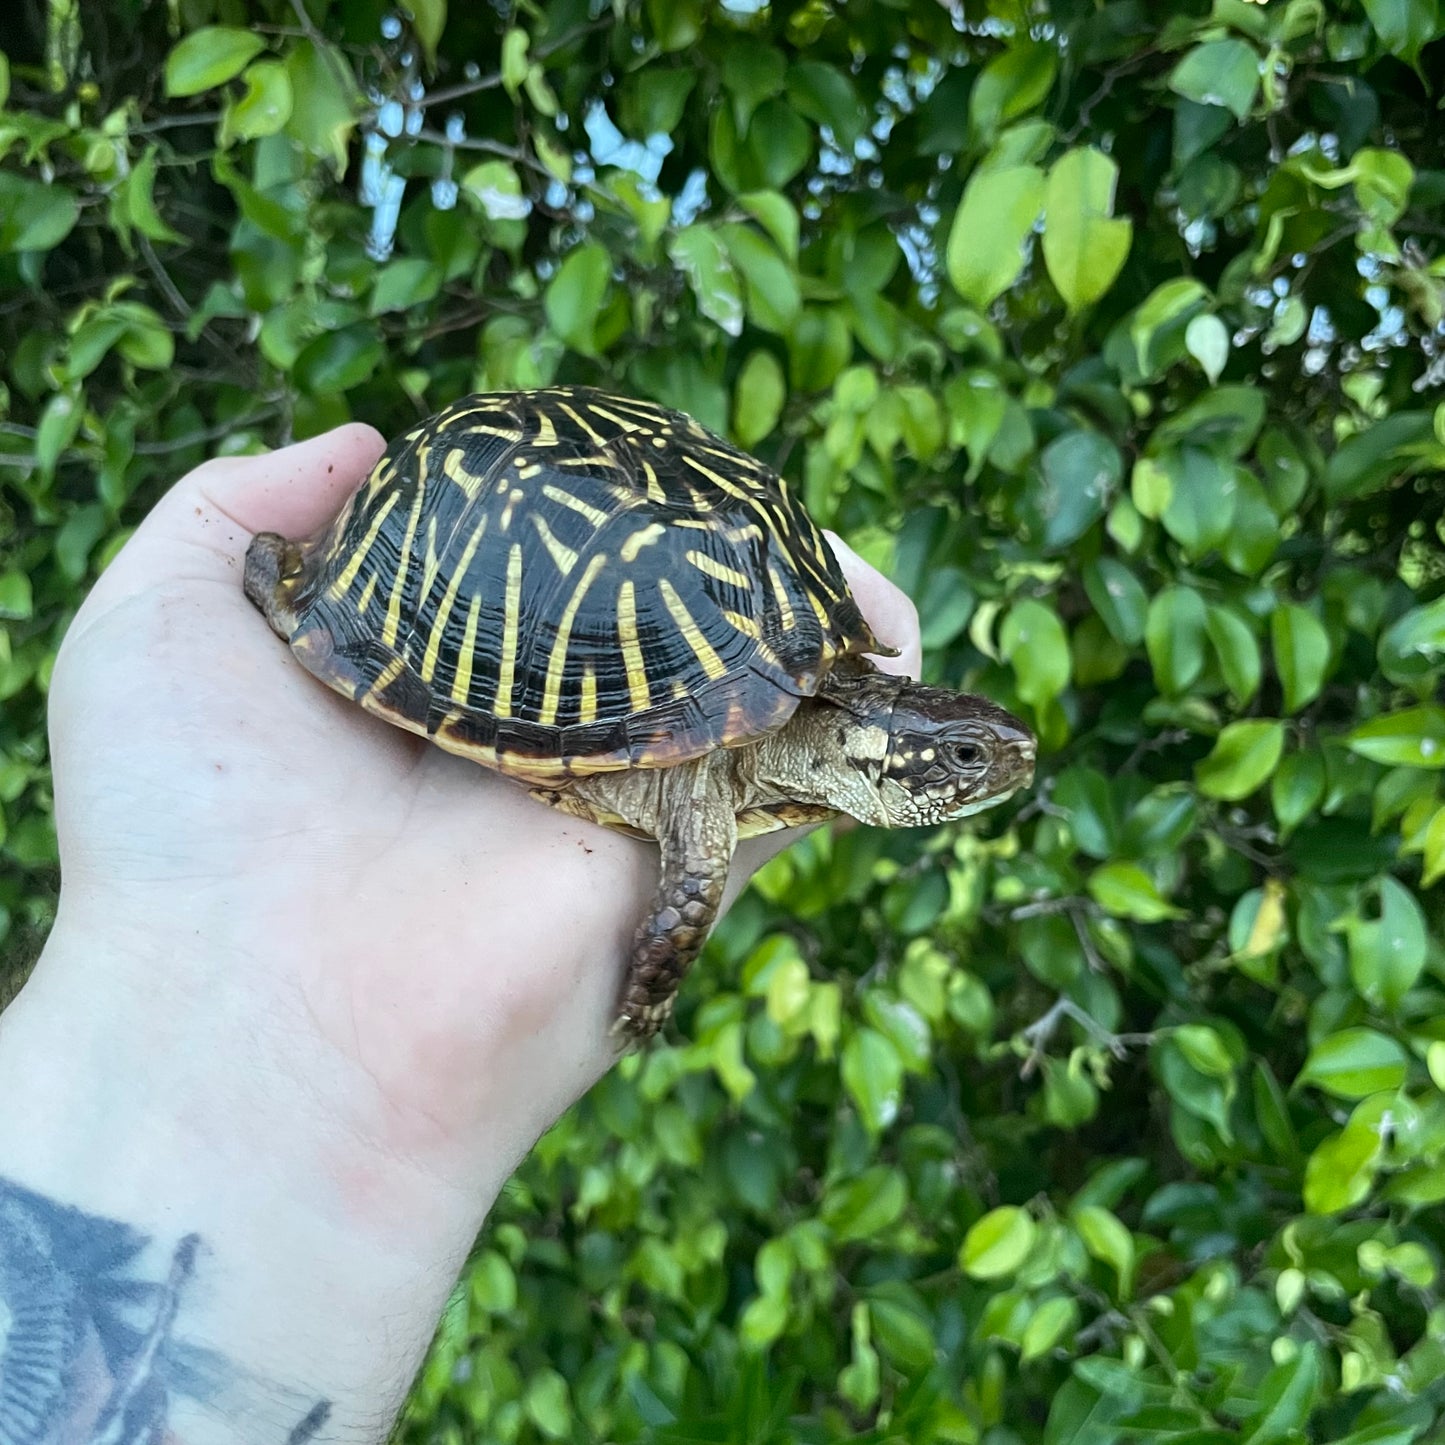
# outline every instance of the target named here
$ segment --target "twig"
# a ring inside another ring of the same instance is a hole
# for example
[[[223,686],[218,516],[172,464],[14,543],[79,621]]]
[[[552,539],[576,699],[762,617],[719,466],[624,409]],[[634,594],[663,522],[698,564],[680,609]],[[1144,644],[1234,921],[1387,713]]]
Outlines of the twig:
[[[173,128],[197,125],[211,125],[220,121],[223,113],[217,110],[192,114],[164,116],[131,128],[130,135],[149,134]]]
[[[456,100],[483,91],[500,87],[503,82],[500,72],[495,72],[431,92],[413,104],[422,109]],[[532,60],[543,60],[589,34],[613,27],[612,19],[601,19],[573,29],[551,42],[542,44],[530,52]],[[293,4],[299,4],[299,0],[293,0]]]
[[[180,319],[188,321],[193,311],[157,256],[149,238],[141,233],[138,239],[138,247],[147,267],[170,306]]]
[[[226,437],[279,414],[281,409],[279,405],[273,405],[257,413],[225,423],[220,423],[185,436],[156,442],[136,443],[133,450],[136,455],[152,456],[169,454],[196,445]]]

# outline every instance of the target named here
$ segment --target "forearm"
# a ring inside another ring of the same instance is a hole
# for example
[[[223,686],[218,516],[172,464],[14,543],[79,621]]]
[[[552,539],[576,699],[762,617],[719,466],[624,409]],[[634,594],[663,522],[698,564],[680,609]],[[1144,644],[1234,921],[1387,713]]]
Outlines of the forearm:
[[[384,1440],[493,1190],[460,1189],[349,1137],[313,1091],[250,1087],[245,1072],[281,1067],[262,1052],[218,1066],[213,1040],[185,1037],[192,1023],[178,1000],[148,1000],[144,1019],[123,993],[105,997],[102,968],[71,955],[58,933],[32,983],[0,1021],[0,1315],[11,1323],[0,1339],[0,1443],[12,1445],[150,1440],[138,1421],[162,1422],[181,1445],[215,1445]]]

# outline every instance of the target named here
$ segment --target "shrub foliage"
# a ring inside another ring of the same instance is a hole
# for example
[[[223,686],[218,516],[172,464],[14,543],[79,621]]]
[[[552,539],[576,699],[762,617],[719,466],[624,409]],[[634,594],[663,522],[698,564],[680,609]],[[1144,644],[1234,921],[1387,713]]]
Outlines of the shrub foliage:
[[[682,1002],[680,1040],[626,1061],[544,1140],[495,1214],[447,1313],[402,1427],[406,1441],[1109,1441],[1400,1444],[1437,1437],[1445,1401],[1445,947],[1445,706],[1443,245],[1445,14],[1435,0],[951,0],[648,0],[386,7],[374,0],[21,0],[0,53],[0,927],[18,964],[44,937],[57,883],[42,709],[55,647],[81,595],[161,489],[208,454],[259,449],[357,416],[391,431],[473,389],[594,381],[682,407],[786,471],[814,511],[917,597],[933,678],[980,689],[1034,720],[1045,746],[1038,788],[976,830],[820,833],[769,867],[721,930]]]

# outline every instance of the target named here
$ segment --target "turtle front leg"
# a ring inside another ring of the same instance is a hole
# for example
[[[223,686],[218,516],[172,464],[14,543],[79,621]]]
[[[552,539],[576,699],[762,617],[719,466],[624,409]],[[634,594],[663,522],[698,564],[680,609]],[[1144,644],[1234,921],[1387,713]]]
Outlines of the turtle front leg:
[[[719,912],[737,837],[734,801],[726,784],[730,759],[724,752],[667,770],[656,829],[661,853],[661,876],[654,906],[636,933],[614,1033],[629,1043],[651,1038],[670,1017],[681,980],[703,947]]]

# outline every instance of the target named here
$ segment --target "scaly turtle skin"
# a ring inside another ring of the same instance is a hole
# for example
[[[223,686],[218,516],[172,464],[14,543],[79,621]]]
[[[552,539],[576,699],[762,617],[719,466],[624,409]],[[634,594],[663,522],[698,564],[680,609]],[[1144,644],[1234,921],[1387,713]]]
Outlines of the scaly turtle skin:
[[[660,841],[663,873],[655,908],[639,929],[619,1015],[619,1030],[636,1039],[655,1033],[669,1015],[678,983],[712,927],[737,838],[844,813],[885,826],[944,821],[999,802],[1032,779],[1034,740],[1022,723],[988,701],[881,675],[864,656],[887,651],[870,632],[824,539],[776,473],[677,412],[582,387],[467,397],[395,441],[334,523],[300,542],[261,533],[246,555],[245,591],[310,672],[378,716],[522,782],[542,801],[582,818]]]

